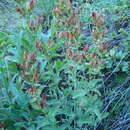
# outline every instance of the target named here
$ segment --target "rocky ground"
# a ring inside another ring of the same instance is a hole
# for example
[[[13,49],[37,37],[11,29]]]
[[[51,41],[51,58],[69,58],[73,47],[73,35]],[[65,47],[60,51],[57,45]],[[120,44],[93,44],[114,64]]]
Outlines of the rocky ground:
[[[16,29],[19,25],[20,22],[22,22],[22,18],[20,18],[20,16],[15,10],[15,4],[10,1],[11,2],[0,1],[0,31],[5,30],[6,30],[10,32],[14,31],[14,29]]]

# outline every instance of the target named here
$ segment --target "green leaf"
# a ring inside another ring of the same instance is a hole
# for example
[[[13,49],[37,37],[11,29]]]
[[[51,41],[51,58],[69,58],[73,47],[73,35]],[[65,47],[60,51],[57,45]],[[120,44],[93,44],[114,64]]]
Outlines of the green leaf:
[[[93,79],[89,81],[86,86],[90,87],[91,88],[96,88],[96,86],[99,87],[101,86],[96,84],[103,82],[102,81],[102,79]]]
[[[13,54],[15,56],[19,55],[18,54],[18,52],[16,48],[10,47],[12,48],[10,48],[6,51],[9,51],[7,52]]]
[[[5,59],[8,63],[8,61],[15,63],[19,63],[18,58],[17,58],[14,56],[6,56]]]
[[[122,72],[123,70],[123,72],[127,72],[129,70],[129,66],[128,62],[123,62]]]
[[[75,99],[86,95],[87,91],[81,89],[79,90],[75,90],[73,93],[73,99]]]
[[[113,56],[115,55],[115,51],[116,50],[112,49],[110,51],[110,56],[114,57]]]
[[[55,62],[55,67],[57,71],[59,71],[63,68],[64,64],[64,62],[59,60]]]
[[[4,41],[8,38],[8,34],[5,33],[0,31],[0,43]]]
[[[44,44],[45,43],[46,44],[49,39],[51,35],[51,32],[50,31],[46,34],[41,33],[41,38]]]
[[[32,46],[29,41],[23,38],[22,41],[23,46],[27,49],[32,47]]]
[[[98,120],[99,120],[103,119],[101,118],[101,114],[99,110],[100,109],[95,109],[94,112],[98,118]]]
[[[18,74],[15,74],[11,81],[9,83],[9,87],[8,91],[11,92],[14,97],[16,97],[20,95],[20,94],[16,87],[14,83],[14,81]]]

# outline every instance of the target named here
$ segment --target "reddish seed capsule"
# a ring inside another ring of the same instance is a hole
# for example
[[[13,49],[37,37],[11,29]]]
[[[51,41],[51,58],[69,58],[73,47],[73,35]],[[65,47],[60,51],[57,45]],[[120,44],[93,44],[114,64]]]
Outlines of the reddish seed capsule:
[[[83,49],[84,52],[87,52],[89,48],[89,46],[90,45],[86,44]]]
[[[77,18],[75,14],[70,14],[69,18],[70,16],[70,21],[72,21],[72,24],[76,24],[77,20]]]
[[[35,4],[36,4],[36,0],[31,0],[30,5],[29,3],[30,8],[34,8]]]
[[[96,59],[97,56],[95,52],[94,52],[92,56],[92,57]]]
[[[102,62],[98,60],[97,63],[97,65],[101,65],[102,63]]]
[[[17,7],[16,5],[16,11],[20,10],[19,9],[18,5]]]
[[[41,109],[42,108],[46,105],[45,104],[41,102],[40,105]]]
[[[103,24],[105,21],[106,20],[102,17],[100,18],[99,19],[100,24]]]
[[[78,56],[78,52],[79,51],[75,50],[72,52],[73,58],[74,58]]]
[[[82,56],[83,59],[86,58],[86,55],[83,51]]]
[[[34,79],[36,81],[38,78],[38,69],[35,69],[33,77],[33,81]]]
[[[36,56],[34,52],[30,55],[30,58],[34,59]]]
[[[40,41],[38,40],[36,40],[36,48],[39,49],[40,47]]]
[[[23,14],[23,10],[19,10],[19,13],[22,14]]]
[[[72,56],[72,52],[68,47],[66,50],[66,56],[68,56],[68,57]]]
[[[74,35],[71,33],[70,32],[68,38],[70,39],[74,38]]]
[[[40,104],[40,107],[43,108],[45,106],[46,102],[46,96],[42,96],[42,100]]]
[[[107,48],[106,44],[101,44],[99,47],[99,49],[103,51],[104,50]]]
[[[30,29],[33,29],[33,23],[31,22],[29,22],[28,25]]]
[[[62,32],[63,36],[67,38],[69,38],[69,32]]]
[[[55,14],[57,15],[61,14],[61,9],[56,7],[54,10]]]
[[[40,16],[37,16],[36,20],[36,24],[39,25],[41,23]]]
[[[93,19],[94,18],[96,18],[96,13],[94,11],[92,14]]]
[[[23,10],[21,9],[17,6],[16,9],[20,14],[23,14]]]
[[[34,94],[36,93],[36,88],[30,88],[29,91],[29,93],[33,95]]]

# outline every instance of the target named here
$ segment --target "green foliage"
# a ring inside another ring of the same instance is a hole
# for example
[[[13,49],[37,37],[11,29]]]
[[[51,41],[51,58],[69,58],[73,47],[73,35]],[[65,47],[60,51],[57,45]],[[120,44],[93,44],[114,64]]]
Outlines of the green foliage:
[[[38,0],[37,2],[34,0],[28,1],[16,0],[17,5],[17,11],[21,14],[25,21],[20,27],[19,32],[8,33],[4,31],[0,32],[0,110],[0,128],[4,128],[8,130],[14,129],[41,130],[39,129],[50,130],[93,129],[108,129],[110,128],[115,129],[113,119],[120,118],[119,113],[124,114],[130,113],[130,111],[126,109],[129,104],[129,99],[128,95],[129,91],[129,31],[128,24],[122,27],[120,25],[121,20],[127,22],[128,20],[127,10],[129,7],[127,6],[128,0],[112,1],[113,2],[98,0],[92,1],[75,1],[71,4],[69,0],[46,0]],[[126,17],[121,17],[121,13],[126,13]],[[48,28],[43,34],[43,28],[48,27]],[[39,7],[40,11],[40,16],[37,12]],[[125,124],[122,129],[126,128]],[[30,5],[32,1],[34,5]],[[43,19],[46,22],[42,22]]]

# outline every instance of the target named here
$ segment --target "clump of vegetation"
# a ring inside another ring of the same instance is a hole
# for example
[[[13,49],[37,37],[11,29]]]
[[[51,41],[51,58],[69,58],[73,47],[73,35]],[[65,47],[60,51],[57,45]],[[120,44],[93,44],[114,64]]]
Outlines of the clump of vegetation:
[[[85,130],[88,129],[92,130],[101,129],[120,129],[124,130],[129,129],[130,111],[128,108],[130,104],[129,95],[130,90],[129,85],[130,78],[129,75],[129,49],[130,51],[129,45],[130,41],[129,36],[129,29],[128,0],[112,1],[111,3],[108,1],[97,0],[93,1],[89,0],[84,1],[68,0],[15,0],[16,10],[24,21],[14,32],[10,32],[2,30],[0,33],[0,95],[0,128],[7,130],[16,129],[20,130],[25,129],[42,130],[40,129],[51,130],[62,130],[81,129]]]

